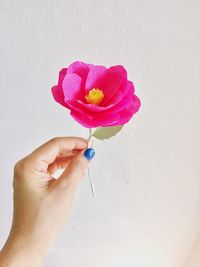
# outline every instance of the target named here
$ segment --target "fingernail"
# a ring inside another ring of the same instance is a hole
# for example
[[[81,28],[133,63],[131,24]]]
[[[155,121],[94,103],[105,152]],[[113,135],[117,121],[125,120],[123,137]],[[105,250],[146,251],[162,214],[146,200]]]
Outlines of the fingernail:
[[[89,148],[85,150],[84,155],[88,160],[90,160],[94,157],[95,153],[95,150],[93,148]]]

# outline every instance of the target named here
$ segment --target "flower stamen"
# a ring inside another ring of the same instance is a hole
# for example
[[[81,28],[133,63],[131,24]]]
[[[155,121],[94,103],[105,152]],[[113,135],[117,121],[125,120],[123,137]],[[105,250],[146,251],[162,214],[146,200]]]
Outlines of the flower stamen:
[[[86,94],[85,98],[87,102],[88,103],[98,105],[101,103],[104,97],[104,95],[103,91],[97,88],[92,88],[94,89],[91,89],[87,95]]]

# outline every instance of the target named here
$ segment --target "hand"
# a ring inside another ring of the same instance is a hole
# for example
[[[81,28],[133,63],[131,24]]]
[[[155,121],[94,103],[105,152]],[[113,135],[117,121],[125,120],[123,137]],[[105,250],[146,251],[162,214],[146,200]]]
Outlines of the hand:
[[[90,149],[83,153],[89,142],[85,139],[77,137],[59,137],[51,140],[41,146],[24,158],[17,162],[14,168],[14,178],[13,182],[14,194],[14,207],[12,227],[8,238],[5,245],[0,254],[0,260],[1,266],[17,267],[38,266],[42,263],[42,261],[50,246],[69,217],[78,183],[88,167],[89,161],[94,155],[94,150]],[[53,178],[53,175],[58,168],[64,168],[63,172],[58,179]]]

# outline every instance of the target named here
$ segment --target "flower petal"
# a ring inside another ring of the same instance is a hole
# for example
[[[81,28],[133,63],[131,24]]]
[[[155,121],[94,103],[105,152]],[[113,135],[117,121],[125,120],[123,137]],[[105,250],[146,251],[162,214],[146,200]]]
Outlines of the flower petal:
[[[105,107],[93,104],[88,103],[84,103],[82,100],[78,99],[76,101],[80,104],[80,108],[82,106],[83,108],[83,106],[87,109],[92,112],[99,112],[108,110],[110,108],[116,104],[110,104],[110,105]]]
[[[64,96],[62,88],[62,83],[64,78],[66,74],[67,68],[64,68],[59,71],[58,85],[57,86],[53,86],[51,89],[52,94],[55,100],[55,101],[59,103],[65,107],[69,108],[69,107],[64,101]]]
[[[107,104],[110,100],[118,91],[121,86],[126,86],[127,80],[127,73],[124,67],[120,65],[116,65],[118,66],[109,67],[111,68],[107,69],[103,66],[96,66],[92,67],[88,74],[85,87],[86,93],[90,90],[94,88],[98,88],[104,91],[104,98],[101,103],[101,106],[106,106]]]
[[[127,83],[127,72],[123,66],[119,65],[115,66],[113,66],[108,69],[105,77],[103,83],[102,88],[105,96],[101,104],[102,106],[106,106],[110,100],[111,98],[115,96],[116,93],[117,95],[120,88],[121,87],[125,87]]]
[[[61,89],[62,87],[62,83],[67,72],[67,68],[64,68],[60,70],[59,73],[58,85]]]
[[[115,109],[117,113],[120,109],[124,108],[124,105],[127,105],[128,102],[133,95],[134,93],[134,87],[132,82],[127,81],[126,85],[122,87],[109,102],[107,106],[96,105],[92,104],[85,103],[83,100],[79,99],[75,100],[80,104],[80,108],[84,106],[87,109],[92,112],[95,112],[102,113],[111,109]]]
[[[103,66],[96,66],[98,65],[91,67],[90,71],[89,72],[86,80],[85,89],[86,95],[91,89],[95,88],[98,88],[102,90],[102,78],[103,80],[105,76],[107,71],[107,68]]]
[[[128,104],[130,105],[127,105],[125,109],[123,109],[120,113],[120,117],[121,117],[119,121],[120,124],[124,124],[128,122],[132,117],[139,109],[141,105],[140,99],[135,95],[134,94],[132,101]]]
[[[116,104],[120,102],[124,97],[125,96],[126,96],[128,92],[131,92],[133,96],[134,94],[135,89],[133,83],[134,82],[128,81],[125,83],[125,82],[119,87],[118,91],[114,94],[112,98],[110,98],[108,102],[105,102],[107,103],[103,105],[106,106],[110,106],[112,104]]]
[[[84,87],[85,85],[85,83],[88,73],[93,65],[91,64],[87,64],[83,62],[79,61],[75,61],[77,62],[74,62],[68,67],[67,74],[72,74],[74,73],[81,77],[84,83]]]
[[[126,123],[130,120],[133,115],[133,114],[137,112],[141,104],[139,99],[137,96],[133,95],[131,100],[128,105],[118,112],[115,109],[110,112],[100,113],[87,114],[85,113],[81,110],[71,110],[70,115],[79,123],[85,127],[90,128],[102,127],[111,126],[122,125]]]
[[[82,88],[82,81],[81,77],[76,74],[67,74],[64,78],[62,85],[64,95],[64,99],[66,103],[69,101],[70,101],[77,98],[82,98],[83,96],[83,90],[81,90]]]
[[[58,84],[51,89],[54,99],[63,106],[71,110],[70,115],[79,123],[88,128],[122,125],[128,122],[134,114],[139,110],[141,103],[138,97],[134,93],[135,89],[133,83],[127,80],[127,71],[120,65],[111,67],[108,69],[103,66],[88,64],[78,61],[73,63],[67,68],[63,68],[59,73]],[[100,104],[98,105],[91,104],[86,102],[85,97],[89,90],[94,88],[98,88],[104,92],[104,98]]]
[[[109,117],[107,114],[103,114],[99,116],[97,114],[95,117],[93,113],[93,116],[89,115],[81,114],[81,113],[77,111],[71,110],[70,115],[79,123],[85,127],[90,128],[94,128],[102,126],[106,126],[110,123],[114,121],[114,122],[118,121],[119,117],[119,116],[117,113],[109,115]]]
[[[62,105],[67,108],[69,108],[68,104],[66,102],[65,104],[64,97],[62,90],[59,89],[61,88],[57,86],[53,86],[51,89],[52,94],[56,102],[60,103]]]
[[[111,108],[113,109],[117,112],[118,112],[124,109],[129,106],[129,104],[136,101],[135,94],[134,96],[134,91],[135,91],[133,83],[128,81],[126,88],[121,92],[120,98],[116,99],[112,99],[114,100],[111,102],[116,104]]]

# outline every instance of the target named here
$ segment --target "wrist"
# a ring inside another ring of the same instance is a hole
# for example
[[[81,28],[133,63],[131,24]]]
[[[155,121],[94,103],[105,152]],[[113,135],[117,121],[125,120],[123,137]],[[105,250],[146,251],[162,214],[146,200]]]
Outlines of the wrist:
[[[34,236],[34,238],[30,236],[24,236],[20,234],[12,232],[12,229],[5,244],[0,253],[0,266],[13,267],[37,267],[41,266],[42,263],[44,258],[48,251],[50,244],[50,242],[45,242],[45,240],[44,239],[40,240],[41,239],[36,240]]]

